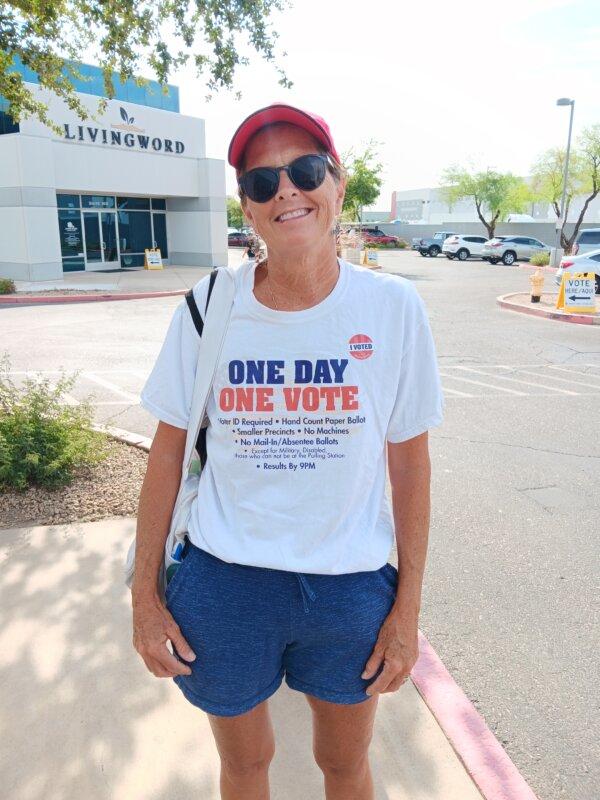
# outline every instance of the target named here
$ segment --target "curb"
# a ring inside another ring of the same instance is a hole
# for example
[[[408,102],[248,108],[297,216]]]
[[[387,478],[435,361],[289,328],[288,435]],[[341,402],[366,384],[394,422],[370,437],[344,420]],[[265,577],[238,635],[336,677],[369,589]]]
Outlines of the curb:
[[[539,800],[517,768],[466,695],[454,680],[422,632],[418,630],[419,657],[409,676],[418,692],[445,734],[462,765],[473,781],[485,800]],[[149,451],[152,439],[119,428],[97,425],[92,425],[94,429],[125,443]]]
[[[461,762],[485,800],[540,800],[535,794],[464,692],[456,683],[426,638],[419,629],[419,658],[411,673],[413,683],[445,734]]]
[[[590,325],[600,325],[600,315],[575,314],[561,311],[559,310],[551,311],[539,308],[524,306],[509,299],[527,293],[517,292],[498,296],[496,301],[500,306],[509,310],[531,315],[560,321],[570,323]],[[553,293],[557,298],[559,293]]]
[[[554,274],[556,273],[557,267],[552,267],[548,265],[539,267],[537,267],[528,263],[519,263],[518,266],[523,269],[528,269],[533,270],[540,269],[540,270]]]
[[[178,290],[163,292],[154,292],[123,294],[101,294],[91,295],[87,294],[75,295],[58,295],[54,296],[50,295],[40,295],[28,297],[0,296],[0,305],[39,304],[69,303],[78,302],[97,302],[119,300],[128,300],[175,296],[185,294],[187,289]]]

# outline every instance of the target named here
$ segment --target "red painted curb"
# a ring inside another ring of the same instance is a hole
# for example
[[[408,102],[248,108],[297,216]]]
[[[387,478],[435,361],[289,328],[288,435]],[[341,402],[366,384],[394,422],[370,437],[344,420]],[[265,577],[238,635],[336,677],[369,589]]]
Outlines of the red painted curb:
[[[419,658],[411,673],[411,678],[419,693],[443,730],[463,765],[481,793],[486,800],[539,800],[466,695],[456,683],[423,634],[419,630]]]
[[[495,301],[502,307],[517,312],[555,320],[570,323],[590,325],[600,324],[600,317],[597,315],[574,314],[564,313],[558,310],[554,311],[548,311],[544,309],[524,306],[506,299],[519,294],[524,294],[521,292],[498,296]]]
[[[89,302],[142,299],[173,296],[185,294],[187,289],[165,292],[154,292],[123,294],[104,294],[90,295],[86,294],[78,295],[62,295],[27,296],[16,297],[11,295],[7,296],[0,296],[0,304],[4,304],[8,305],[15,304],[36,304],[82,302]]]

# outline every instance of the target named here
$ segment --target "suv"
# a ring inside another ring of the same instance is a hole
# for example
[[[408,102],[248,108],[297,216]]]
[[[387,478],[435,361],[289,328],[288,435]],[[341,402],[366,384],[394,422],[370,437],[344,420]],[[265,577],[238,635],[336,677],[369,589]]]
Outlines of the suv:
[[[471,256],[481,257],[484,243],[486,243],[487,237],[479,235],[454,235],[447,238],[442,245],[442,251],[446,256],[450,260],[457,258],[462,261],[466,260]]]
[[[482,257],[491,263],[495,264],[501,261],[506,265],[512,265],[517,259],[522,260],[528,260],[534,255],[538,253],[545,252],[550,253],[550,248],[546,245],[538,240],[531,237],[509,235],[496,237],[487,241],[483,246]]]
[[[417,248],[422,256],[437,257],[442,250],[443,244],[448,237],[456,235],[455,232],[449,231],[437,231],[432,238],[422,238],[420,244]]]
[[[580,255],[583,253],[598,249],[600,248],[600,229],[586,229],[579,232],[577,236],[575,244],[573,246],[571,255]]]
[[[399,239],[398,237],[386,234],[383,231],[376,227],[372,228],[363,228],[360,232],[365,243],[389,244],[398,243]]]

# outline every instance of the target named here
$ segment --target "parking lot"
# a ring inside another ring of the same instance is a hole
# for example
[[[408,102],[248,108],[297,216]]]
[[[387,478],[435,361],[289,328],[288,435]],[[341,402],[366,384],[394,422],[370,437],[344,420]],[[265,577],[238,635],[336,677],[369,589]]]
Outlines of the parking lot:
[[[413,251],[379,252],[382,269],[414,282],[427,307],[435,339],[446,400],[445,423],[429,433],[432,468],[432,510],[430,544],[421,615],[421,629],[535,791],[546,800],[592,798],[600,780],[598,752],[600,725],[593,712],[591,676],[598,673],[596,572],[597,522],[600,512],[599,472],[600,332],[597,326],[568,325],[502,310],[494,298],[509,291],[528,291],[530,270],[514,266],[423,257]],[[139,392],[157,354],[171,316],[181,296],[124,302],[0,309],[0,339],[10,343],[11,365],[17,382],[35,371],[82,370],[67,402],[75,402],[93,393],[96,420],[150,436],[157,422],[138,404]]]

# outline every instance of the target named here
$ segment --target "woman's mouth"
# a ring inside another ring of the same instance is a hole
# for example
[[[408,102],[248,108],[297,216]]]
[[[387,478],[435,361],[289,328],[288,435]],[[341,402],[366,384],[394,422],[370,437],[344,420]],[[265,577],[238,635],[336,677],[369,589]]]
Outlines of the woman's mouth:
[[[300,218],[308,215],[314,209],[306,208],[300,208],[286,212],[285,212],[275,218],[275,221],[281,223],[285,222],[289,220]]]

